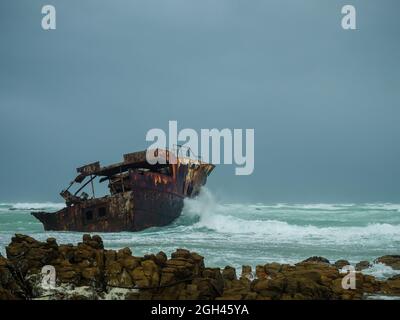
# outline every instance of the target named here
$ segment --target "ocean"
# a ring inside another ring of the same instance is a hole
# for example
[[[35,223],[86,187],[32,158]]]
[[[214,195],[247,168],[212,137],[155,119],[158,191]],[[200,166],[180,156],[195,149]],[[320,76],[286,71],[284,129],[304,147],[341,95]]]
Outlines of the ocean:
[[[213,267],[235,266],[239,271],[242,264],[254,266],[268,262],[295,263],[311,256],[324,256],[332,262],[339,259],[348,259],[352,264],[364,260],[372,261],[377,257],[388,254],[399,254],[400,240],[400,204],[383,203],[349,204],[262,204],[223,203],[214,199],[210,191],[204,189],[201,195],[195,199],[186,200],[182,216],[169,226],[149,229],[139,232],[99,233],[102,237],[106,248],[118,249],[125,247],[130,247],[134,255],[140,256],[147,253],[156,253],[161,250],[169,255],[177,248],[184,248],[197,252],[205,257],[205,265]],[[60,243],[76,243],[82,240],[82,233],[72,232],[45,232],[40,222],[30,215],[30,211],[41,210],[56,211],[65,205],[56,203],[0,203],[0,251],[4,256],[6,247],[14,233],[28,234],[41,241],[53,236]],[[366,272],[383,279],[399,272],[380,264],[375,264]]]

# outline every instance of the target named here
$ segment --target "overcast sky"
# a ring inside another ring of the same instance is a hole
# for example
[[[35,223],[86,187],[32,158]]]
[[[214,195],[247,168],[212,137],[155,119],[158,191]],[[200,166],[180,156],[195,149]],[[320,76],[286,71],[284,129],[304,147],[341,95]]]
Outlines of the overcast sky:
[[[122,160],[122,154],[146,148],[145,135],[150,128],[167,128],[169,120],[177,120],[179,128],[255,128],[255,170],[252,176],[236,177],[233,166],[218,166],[209,179],[208,188],[224,201],[275,202],[400,202],[400,40],[399,0],[344,1],[330,0],[142,0],[138,1],[72,0],[0,0],[0,201],[61,201],[58,193],[74,176],[76,167],[99,159],[104,164]],[[341,6],[352,3],[357,9],[357,31],[344,31],[341,27]],[[41,7],[45,4],[55,5],[57,12],[57,30],[44,32],[41,27]]]

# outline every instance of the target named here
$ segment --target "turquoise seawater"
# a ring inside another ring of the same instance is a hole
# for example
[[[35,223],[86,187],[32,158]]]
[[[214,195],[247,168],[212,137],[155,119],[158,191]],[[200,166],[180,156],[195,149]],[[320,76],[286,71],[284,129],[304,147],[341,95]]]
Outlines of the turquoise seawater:
[[[215,200],[206,188],[199,198],[186,201],[182,216],[169,226],[158,228],[151,228],[140,232],[100,233],[106,247],[116,249],[129,246],[135,255],[142,255],[146,253],[155,253],[161,250],[169,254],[177,248],[187,248],[204,256],[206,265],[220,267],[231,265],[239,268],[242,264],[255,265],[273,261],[278,262],[294,263],[311,256],[317,255],[325,257],[332,261],[339,259],[346,259],[353,263],[363,260],[373,261],[377,257],[387,254],[400,254],[400,204],[379,203],[367,204],[261,204],[221,203]],[[58,210],[64,204],[46,203],[0,203],[0,253],[5,254],[5,247],[15,233],[27,234],[41,240],[54,236],[59,243],[76,243],[82,240],[82,233],[72,232],[45,232],[40,222],[29,214],[34,210]],[[381,265],[376,265],[369,272],[378,276],[391,275],[394,271]]]

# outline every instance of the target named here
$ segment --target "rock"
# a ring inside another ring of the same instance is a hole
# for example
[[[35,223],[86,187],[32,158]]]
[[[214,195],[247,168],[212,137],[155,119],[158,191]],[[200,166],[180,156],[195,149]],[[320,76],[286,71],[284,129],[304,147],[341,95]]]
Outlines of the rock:
[[[150,260],[145,260],[141,262],[141,266],[134,269],[131,275],[135,284],[140,288],[156,287],[160,285],[160,275],[159,268],[154,261]]]
[[[133,283],[132,279],[130,275],[127,271],[128,270],[123,269],[123,270],[119,277],[119,286],[123,288],[132,288],[133,284]]]
[[[318,263],[323,263],[330,264],[330,261],[327,259],[323,257],[318,256],[314,256],[312,257],[311,257],[307,259],[302,261],[301,263],[307,262]]]
[[[89,268],[85,268],[82,272],[82,277],[87,280],[90,281],[96,280],[100,274],[100,270],[98,268],[92,267],[87,267]]]
[[[141,265],[146,276],[151,277],[153,274],[158,273],[159,269],[159,268],[154,261],[150,260],[146,260],[142,262]]]
[[[396,270],[400,270],[400,255],[386,255],[376,259],[374,262],[377,263],[382,263],[388,266],[392,267],[392,269]]]
[[[72,284],[79,285],[80,281],[80,277],[81,278],[79,273],[75,271],[71,268],[72,269],[59,269],[57,273],[57,277],[60,282],[63,283],[68,283]]]
[[[181,280],[195,276],[199,276],[204,268],[204,258],[196,253],[187,251],[186,249],[178,249],[173,253],[171,255],[171,259],[167,260],[163,265],[165,264],[163,271],[166,267],[166,271],[170,273],[173,268],[173,273],[175,274],[176,278]]]
[[[261,292],[268,289],[269,280],[267,279],[256,279],[256,280],[252,282],[252,286],[251,289],[256,292]]]
[[[132,250],[131,252],[130,248],[126,247],[125,248],[118,250],[117,254],[117,258],[118,260],[122,260],[128,257],[131,257],[132,255]]]
[[[184,295],[181,295],[180,298],[184,300],[199,300],[200,298],[200,292],[197,285],[195,284],[188,284],[185,289],[184,291]]]
[[[266,274],[264,266],[258,265],[256,267],[256,277],[259,279],[263,279],[267,278],[267,272]]]
[[[201,277],[207,279],[211,279],[214,281],[211,281],[212,284],[215,288],[217,292],[223,292],[224,288],[224,279],[220,270],[220,268],[205,268],[202,272]]]
[[[203,300],[213,300],[217,297],[222,295],[223,289],[220,288],[217,280],[216,279],[206,278],[196,278],[194,279],[193,279],[192,283],[196,285],[198,292],[198,299]]]
[[[54,244],[51,240],[48,242],[40,242],[28,236],[16,234],[12,239],[11,243],[6,248],[7,257],[14,268],[18,269],[18,271],[23,277],[30,273],[38,273],[44,265],[51,265],[55,263],[59,256],[58,246]]]
[[[226,280],[235,280],[237,279],[236,272],[235,268],[228,266],[227,266],[223,269],[222,273],[222,277]]]
[[[19,234],[15,234],[15,235],[12,239],[12,243],[25,243],[34,244],[38,242],[38,241],[31,237],[26,235]]]
[[[337,260],[334,264],[336,268],[341,269],[345,266],[350,265],[349,261],[341,259],[342,260]]]
[[[104,253],[105,262],[106,266],[112,263],[117,260],[117,255],[115,251],[113,250],[105,250]]]
[[[58,247],[58,246],[57,242],[55,238],[49,238],[45,241],[50,245],[53,246]]]
[[[97,235],[92,236],[88,234],[84,234],[82,238],[83,242],[82,243],[94,249],[104,249],[103,243],[101,237],[100,237]]]
[[[83,243],[87,243],[91,241],[92,239],[90,235],[91,234],[84,234],[82,237]]]
[[[73,259],[75,249],[72,244],[68,245],[60,245],[58,249],[59,251],[60,257],[64,260],[65,260],[69,261]]]
[[[358,272],[359,271],[370,268],[371,266],[370,262],[368,261],[360,261],[360,262],[356,264],[355,268]]]
[[[269,263],[264,265],[264,270],[267,276],[268,277],[272,277],[276,276],[277,273],[282,269],[282,265],[278,263]]]
[[[132,271],[139,266],[140,266],[140,260],[136,258],[131,256],[132,257],[127,257],[123,260],[121,261],[122,265],[126,270],[131,271]]]
[[[185,249],[178,249],[173,253],[171,254],[171,258],[177,258],[190,259],[191,257],[190,251]]]
[[[252,267],[247,265],[243,265],[242,268],[242,270],[240,278],[242,279],[242,278],[250,280],[253,280],[254,277],[252,271]]]
[[[117,251],[104,249],[101,237],[85,234],[78,246],[59,244],[52,237],[43,242],[37,241],[29,236],[15,235],[6,250],[7,258],[0,256],[0,299],[37,299],[46,293],[41,286],[41,270],[44,265],[52,265],[56,268],[57,286],[50,299],[165,299],[249,300],[338,299],[347,300],[362,299],[364,294],[377,294],[400,295],[400,275],[394,276],[384,281],[380,281],[369,275],[364,275],[360,272],[356,273],[356,290],[346,290],[341,287],[344,274],[339,273],[339,269],[350,263],[345,260],[338,260],[332,266],[327,259],[320,257],[312,257],[294,265],[271,263],[256,266],[257,279],[253,279],[252,268],[248,265],[243,266],[240,279],[237,279],[235,267],[226,266],[222,271],[218,268],[205,268],[204,259],[200,254],[184,249],[177,249],[168,260],[166,253],[148,254],[143,257],[133,257],[131,249],[125,248]],[[382,256],[375,261],[397,268],[400,260],[400,256]],[[357,269],[368,267],[369,263],[363,261],[357,264]]]
[[[131,276],[135,284],[138,288],[146,288],[150,287],[150,281],[149,279],[144,273],[143,267],[138,267],[131,272]]]
[[[156,263],[160,265],[160,266],[164,266],[166,262],[168,259],[166,254],[162,251],[161,251],[155,256],[156,260]]]
[[[0,255],[0,300],[15,300],[24,298],[25,294],[20,282],[13,276],[12,268],[6,258]]]
[[[97,242],[99,249],[104,249],[102,238],[98,235],[93,235],[92,238],[93,241],[96,242]]]
[[[81,244],[81,242],[78,246],[77,250],[74,251],[73,261],[76,263],[79,263],[85,260],[93,260],[95,257],[95,253],[93,249],[85,244]]]
[[[116,275],[122,272],[122,268],[121,264],[115,261],[111,263],[106,267],[106,274],[114,274]]]
[[[394,295],[400,295],[400,279],[398,278],[391,279],[393,278],[389,279],[382,285],[382,290],[385,294]]]
[[[389,278],[387,279],[389,280],[400,280],[400,274],[397,274],[393,276]]]

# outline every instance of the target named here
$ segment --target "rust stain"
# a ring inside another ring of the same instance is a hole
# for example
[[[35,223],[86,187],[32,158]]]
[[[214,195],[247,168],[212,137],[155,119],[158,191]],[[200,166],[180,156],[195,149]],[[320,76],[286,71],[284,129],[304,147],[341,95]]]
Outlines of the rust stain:
[[[99,161],[77,168],[78,175],[66,190],[61,191],[60,195],[65,199],[66,207],[56,213],[36,212],[31,213],[43,223],[45,230],[81,231],[90,232],[103,232],[136,231],[155,226],[161,226],[169,224],[181,214],[184,197],[196,197],[215,166],[201,161],[178,157],[166,150],[156,149],[153,155],[157,157],[164,157],[166,163],[151,165],[146,161],[146,150],[123,155],[123,162],[101,168]],[[96,177],[100,177],[101,182],[108,181],[110,194],[100,198],[90,197],[84,192],[78,195],[85,187],[91,184]],[[75,182],[82,185],[74,195],[69,190]]]

